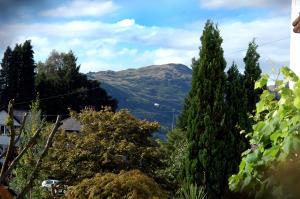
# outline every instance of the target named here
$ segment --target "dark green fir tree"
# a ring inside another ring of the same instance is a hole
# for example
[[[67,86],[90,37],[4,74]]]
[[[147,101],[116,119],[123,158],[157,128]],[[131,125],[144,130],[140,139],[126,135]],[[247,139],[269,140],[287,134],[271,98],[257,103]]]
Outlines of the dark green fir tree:
[[[1,66],[2,67],[1,72],[1,84],[2,82],[1,89],[1,104],[3,107],[7,106],[9,100],[12,99],[16,99],[19,89],[18,87],[19,73],[18,69],[22,63],[22,46],[17,44],[12,52],[11,47],[7,47],[6,51],[5,51]]]
[[[247,103],[245,89],[243,82],[243,76],[239,72],[236,64],[234,62],[227,72],[225,96],[226,104],[226,117],[225,121],[227,134],[226,139],[226,156],[228,164],[227,167],[227,172],[226,172],[229,176],[237,172],[238,172],[238,167],[240,163],[241,159],[241,155],[243,151],[245,151],[248,145],[245,136],[242,134],[240,134],[241,130],[245,130],[248,126],[248,122],[249,120],[247,112]]]
[[[181,113],[178,117],[176,123],[176,127],[182,130],[182,131],[186,131],[187,130],[187,126],[188,110],[190,105],[189,104],[189,95],[187,95],[184,102],[183,108]]]
[[[243,60],[245,64],[244,79],[244,84],[246,89],[247,101],[247,111],[252,114],[253,114],[253,112],[256,108],[256,104],[259,100],[259,97],[262,91],[258,89],[256,90],[254,89],[255,83],[261,76],[261,72],[259,61],[260,56],[257,51],[258,46],[255,42],[255,40],[254,40],[249,43],[247,52],[245,57]]]
[[[34,58],[33,54],[34,54],[30,40],[27,40],[23,43],[22,48],[22,61],[18,68],[19,79],[18,86],[20,88],[18,93],[18,97],[16,101],[17,104],[19,100],[23,102],[26,101],[30,101],[34,99],[35,99],[35,72],[34,72],[36,67],[34,62]],[[16,106],[19,108],[28,109],[30,103],[26,104],[22,104]]]
[[[1,90],[0,94],[1,96],[0,100],[1,106],[4,106],[7,101],[7,95],[8,79],[9,70],[11,66],[12,62],[12,49],[9,47],[7,47],[6,52],[5,50],[4,55],[1,64],[0,76]]]
[[[184,167],[183,176],[186,182],[204,186],[209,198],[221,198],[223,193],[227,190],[228,185],[226,169],[227,164],[226,155],[226,131],[224,130],[225,116],[225,75],[224,70],[226,67],[226,62],[223,55],[223,50],[221,46],[223,40],[220,35],[218,28],[211,21],[207,21],[201,39],[200,55],[199,59],[193,61],[192,87],[190,93],[187,126],[187,136],[188,144],[187,155],[184,162]]]
[[[35,98],[35,72],[34,74],[35,66],[33,56],[33,52],[31,44],[29,39],[22,44],[17,44],[13,50],[8,46],[2,59],[0,75],[1,87],[1,102],[0,102],[3,107],[6,107],[10,99],[15,99],[16,104],[16,108],[28,110],[29,108],[30,101]],[[23,101],[29,102],[20,104],[19,102],[25,102]]]

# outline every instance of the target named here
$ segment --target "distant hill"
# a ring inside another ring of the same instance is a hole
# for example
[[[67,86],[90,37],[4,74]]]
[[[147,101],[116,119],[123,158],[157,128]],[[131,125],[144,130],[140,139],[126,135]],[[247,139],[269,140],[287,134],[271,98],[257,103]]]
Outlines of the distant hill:
[[[103,88],[105,88],[108,93],[119,101],[119,108],[128,108],[133,114],[139,118],[159,122],[165,127],[171,128],[172,124],[175,123],[175,117],[179,114],[182,109],[184,99],[190,88],[192,75],[192,70],[186,66],[181,64],[167,64],[163,65],[153,65],[136,69],[129,69],[117,72],[111,71],[102,71],[94,73],[88,73],[90,78],[100,81]]]

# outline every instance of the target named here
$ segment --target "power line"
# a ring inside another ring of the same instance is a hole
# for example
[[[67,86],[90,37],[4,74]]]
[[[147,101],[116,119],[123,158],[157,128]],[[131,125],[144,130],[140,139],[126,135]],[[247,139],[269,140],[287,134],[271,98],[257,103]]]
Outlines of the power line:
[[[97,87],[76,91],[71,92],[63,94],[51,96],[49,97],[41,98],[38,100],[43,101],[54,99],[62,97],[79,93],[81,93],[97,89],[100,87],[98,85]],[[258,47],[260,47],[268,45],[281,41],[291,38],[289,37],[284,37],[279,39],[266,42],[259,45]],[[16,105],[31,103],[32,103],[33,100],[28,100],[30,101],[24,101],[13,103]],[[246,51],[248,49],[242,49],[228,53],[224,53],[228,55],[233,54],[240,52]],[[2,106],[0,109],[2,109],[6,107],[7,106]],[[140,113],[147,113],[147,112],[144,111]],[[174,112],[172,111],[163,111],[166,112]],[[131,111],[134,112],[139,113],[136,111]],[[153,113],[154,112],[149,112],[149,113]],[[151,100],[146,100],[149,101]]]
[[[289,37],[283,37],[285,38],[281,38],[279,39],[266,42],[259,45],[257,46],[259,47],[266,46],[270,44],[271,44],[281,41],[286,40],[291,38]],[[229,53],[224,53],[228,55],[234,54],[240,52],[242,52],[247,50],[249,49],[239,49],[241,50],[237,50]]]
[[[174,110],[166,111],[136,111],[132,110],[134,111],[130,111],[128,112],[135,113],[147,113],[151,114],[160,113],[174,113],[172,112],[180,113],[180,111],[176,110],[172,111]]]
[[[40,98],[39,101],[44,101],[52,99],[59,98],[61,97],[75,94],[80,93],[86,92],[97,89],[100,87],[98,86],[93,88],[80,90],[79,91],[75,91],[63,94],[50,96],[51,97]],[[14,105],[18,105],[23,104],[32,103],[33,101],[34,100],[29,100],[27,101],[23,101],[14,103]],[[1,109],[5,108],[7,106],[2,106]]]

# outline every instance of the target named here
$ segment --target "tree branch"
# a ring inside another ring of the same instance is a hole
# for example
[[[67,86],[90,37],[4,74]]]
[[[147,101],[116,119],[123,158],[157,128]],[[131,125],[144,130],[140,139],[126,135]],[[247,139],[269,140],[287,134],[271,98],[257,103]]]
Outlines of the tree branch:
[[[13,151],[14,150],[15,138],[14,120],[13,117],[13,106],[14,100],[10,100],[8,107],[8,114],[9,116],[7,122],[7,126],[9,127],[10,133],[10,139],[8,149],[6,155],[5,160],[2,166],[0,176],[0,184],[2,184],[5,182],[5,178],[6,176],[4,175],[8,165],[10,159]]]
[[[39,135],[44,125],[44,120],[43,120],[41,125],[36,131],[34,135],[30,139],[26,145],[16,158],[14,159],[7,170],[6,169],[5,176],[6,176],[10,175],[9,174],[17,163],[27,151],[30,147],[34,146]]]
[[[61,116],[57,116],[57,117],[54,128],[52,130],[48,137],[46,144],[43,151],[38,160],[36,163],[36,164],[25,186],[17,197],[17,199],[23,199],[28,191],[29,191],[30,187],[33,182],[34,178],[35,179],[38,172],[38,170],[41,164],[42,160],[47,153],[49,148],[52,143],[54,136],[57,131],[60,124]]]
[[[28,113],[25,113],[22,120],[21,126],[19,130],[19,134],[15,141],[16,145],[20,139],[22,133],[25,126],[26,118],[27,120]]]

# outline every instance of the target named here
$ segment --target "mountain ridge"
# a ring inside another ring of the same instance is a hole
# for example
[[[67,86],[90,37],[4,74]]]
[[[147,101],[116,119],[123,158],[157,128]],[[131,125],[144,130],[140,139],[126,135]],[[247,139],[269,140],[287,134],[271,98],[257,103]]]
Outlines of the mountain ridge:
[[[101,71],[88,74],[91,79],[98,80],[101,84],[101,85],[108,93],[119,101],[119,108],[128,108],[136,117],[153,121],[158,121],[165,127],[171,128],[175,122],[175,118],[181,111],[185,97],[189,90],[191,85],[192,71],[190,68],[182,64],[169,63],[169,64],[147,66],[135,69],[129,69],[118,71]]]

